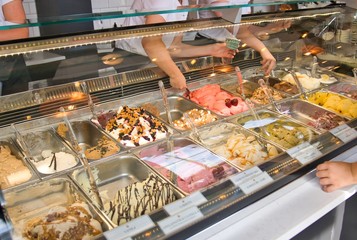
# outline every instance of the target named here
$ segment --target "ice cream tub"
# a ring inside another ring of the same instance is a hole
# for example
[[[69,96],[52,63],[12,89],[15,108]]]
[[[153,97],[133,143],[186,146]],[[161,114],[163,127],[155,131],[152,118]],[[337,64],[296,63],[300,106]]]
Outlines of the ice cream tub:
[[[24,183],[33,181],[38,180],[37,176],[30,166],[27,163],[24,155],[11,138],[10,135],[9,137],[1,138],[0,141],[0,188],[5,189],[13,187]]]
[[[304,125],[286,117],[287,116],[282,115],[266,110],[261,110],[257,112],[257,114],[259,119],[254,119],[253,115],[247,115],[236,118],[231,120],[232,122],[240,124],[245,128],[251,130],[249,131],[254,131],[267,140],[273,142],[283,149],[289,149],[302,143],[307,141],[310,142],[320,133],[312,128]]]
[[[243,93],[242,92],[237,82],[225,83],[221,84],[222,89],[223,89],[232,93],[233,94],[237,94],[241,95],[244,93],[244,95],[248,98],[256,105],[265,105],[270,103],[268,97],[264,92],[263,88],[256,82],[249,81],[247,80],[243,80]],[[268,89],[272,95],[275,101],[279,101],[287,97],[288,97],[292,96],[288,94],[275,89],[269,86]]]
[[[184,98],[180,96],[169,96],[168,101],[172,122],[171,126],[178,130],[184,131],[185,130],[191,130],[190,125],[186,121],[183,116],[184,113],[187,113],[188,115],[197,127],[214,122],[221,117],[210,111],[203,108],[195,103]],[[167,116],[163,100],[157,100],[150,103],[146,103],[142,105],[143,108],[153,114],[153,115],[162,119],[166,122],[168,122]]]
[[[328,87],[327,90],[329,91],[338,93],[350,98],[357,100],[357,86],[356,84],[348,83],[337,83],[339,84],[335,84]]]
[[[31,132],[27,132],[22,135],[30,155],[28,161],[38,173],[41,178],[44,178],[63,173],[70,170],[77,166],[81,164],[75,152],[73,152],[69,146],[59,138],[57,134],[50,128],[41,128],[43,129],[38,129]]]
[[[243,99],[237,95],[234,95],[231,93],[221,89],[220,85],[216,84],[208,84],[200,88],[193,90],[188,94],[187,98],[203,107],[212,111],[221,116],[229,116],[241,113],[250,109]]]
[[[70,179],[62,177],[47,180],[34,184],[28,185],[25,187],[17,188],[10,191],[5,191],[4,196],[7,202],[7,211],[14,228],[14,235],[15,239],[44,239],[47,235],[48,239],[56,239],[55,234],[62,236],[66,234],[69,239],[81,239],[87,237],[92,240],[102,232],[111,229],[110,224],[106,221],[98,210],[89,202],[86,199],[82,193]]]
[[[159,209],[163,206],[176,200],[184,196],[169,183],[155,173],[143,163],[135,155],[122,155],[120,156],[114,156],[101,162],[95,162],[91,167],[98,188],[99,194],[104,206],[104,212],[107,219],[116,227],[142,215],[147,214]],[[84,169],[77,169],[71,175],[71,177],[97,206],[99,206],[95,196],[91,190],[88,178]]]
[[[290,117],[309,126],[310,126],[321,132],[324,132],[343,124],[349,121],[348,119],[341,116],[333,112],[327,110],[318,106],[302,100],[296,99],[290,99],[292,100],[287,100],[283,102],[279,103],[280,110],[285,113]]]
[[[357,118],[357,101],[337,93],[332,92],[328,91],[316,91],[318,92],[314,92],[307,95],[307,100],[311,103],[318,105],[328,110],[332,111],[345,117],[349,119],[352,119]]]
[[[202,146],[187,138],[173,138],[173,139],[143,148],[134,153],[139,157],[149,166],[177,187],[183,192],[187,194],[204,189],[220,182],[229,176],[239,171],[224,160],[225,159],[215,154]]]
[[[228,160],[232,164],[242,170],[244,170],[270,160],[282,152],[282,150],[274,145],[244,129],[239,125],[231,123],[221,123],[221,124],[208,127],[199,130],[200,138],[206,147],[216,154],[221,156]]]
[[[71,125],[77,140],[78,144],[81,149],[85,154],[86,158],[91,161],[100,159],[116,154],[120,152],[122,148],[119,143],[106,134],[89,121],[85,120],[86,121],[75,121],[71,122]],[[76,147],[72,145],[68,126],[64,123],[61,123],[55,127],[55,130],[59,136],[70,145],[71,145],[74,150]]]
[[[99,114],[97,119],[92,119],[92,122],[96,124],[104,131],[118,141],[124,146],[130,148],[144,145],[165,138],[169,132],[171,133],[174,131],[159,119],[141,107],[130,107],[125,105],[120,107],[116,110],[110,110]]]
[[[288,82],[276,77],[273,77],[269,76],[268,79],[268,81],[266,81],[267,85],[276,90],[282,93],[284,93],[288,96],[299,94],[299,90],[297,86],[294,84]],[[264,77],[258,76],[260,77],[255,76],[257,77],[253,77],[247,78],[247,80],[256,84],[258,84],[258,81]]]

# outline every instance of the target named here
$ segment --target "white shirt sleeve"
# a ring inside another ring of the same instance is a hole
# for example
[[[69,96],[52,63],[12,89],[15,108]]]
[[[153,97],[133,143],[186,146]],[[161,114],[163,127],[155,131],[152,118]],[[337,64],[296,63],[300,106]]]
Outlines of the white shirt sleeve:
[[[169,10],[173,10],[177,9],[178,5],[179,5],[177,0],[143,0],[143,6],[144,10],[153,10],[160,11]],[[169,15],[164,13],[159,15],[165,19],[166,23],[167,22],[169,21],[168,16]]]
[[[143,0],[143,6],[144,10],[172,10],[172,7],[174,6],[173,2],[178,0],[164,0],[166,1],[158,0]]]
[[[1,5],[0,3],[1,7],[2,6],[14,0],[0,0]]]

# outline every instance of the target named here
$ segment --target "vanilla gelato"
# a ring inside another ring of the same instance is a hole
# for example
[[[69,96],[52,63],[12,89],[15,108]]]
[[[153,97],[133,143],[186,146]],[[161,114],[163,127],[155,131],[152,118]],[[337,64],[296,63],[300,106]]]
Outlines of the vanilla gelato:
[[[308,75],[297,72],[295,72],[296,75],[303,88],[304,88],[308,90],[312,90],[316,89],[320,87],[320,79],[309,77]],[[291,84],[296,85],[296,83],[292,75],[289,73],[282,78],[282,80],[290,83]]]
[[[64,152],[58,152],[54,153],[50,150],[46,150],[42,151],[42,156],[43,160],[31,160],[34,165],[40,173],[45,174],[51,174],[59,172],[73,167],[77,165],[77,163],[78,163],[76,159],[72,154]]]

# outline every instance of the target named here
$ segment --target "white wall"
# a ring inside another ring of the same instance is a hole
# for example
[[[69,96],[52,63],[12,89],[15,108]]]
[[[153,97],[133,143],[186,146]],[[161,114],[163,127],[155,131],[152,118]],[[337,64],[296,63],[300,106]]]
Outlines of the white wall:
[[[93,13],[109,12],[113,12],[122,10],[126,10],[130,8],[132,3],[132,0],[91,0]],[[94,26],[95,29],[112,28],[115,22],[118,27],[120,27],[124,20],[124,18],[119,18],[115,19],[111,19],[99,21],[95,21]]]
[[[23,3],[24,9],[28,20],[31,22],[35,20],[37,20],[37,12],[36,7],[35,0],[24,0]],[[30,29],[29,27],[29,31],[30,37],[40,36],[39,35],[39,28],[37,27],[31,27]]]
[[[129,9],[133,0],[91,0],[92,6],[92,12],[95,13],[108,12],[112,12]],[[36,5],[35,0],[24,0],[23,3],[27,18],[31,21],[37,21],[37,16]],[[112,28],[115,22],[119,28],[125,19],[122,18],[118,18],[116,19],[111,19],[99,21],[95,21],[94,24],[95,29]],[[38,27],[32,27],[29,29],[30,37],[40,36]]]

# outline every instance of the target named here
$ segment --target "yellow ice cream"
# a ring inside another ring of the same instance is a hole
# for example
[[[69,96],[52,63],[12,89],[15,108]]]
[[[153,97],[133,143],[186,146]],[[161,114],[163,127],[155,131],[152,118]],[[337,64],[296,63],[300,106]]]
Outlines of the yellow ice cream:
[[[357,101],[344,97],[340,95],[328,92],[318,92],[316,93],[311,95],[308,99],[311,103],[317,104],[323,107],[343,115],[350,118],[356,118],[357,116]]]

